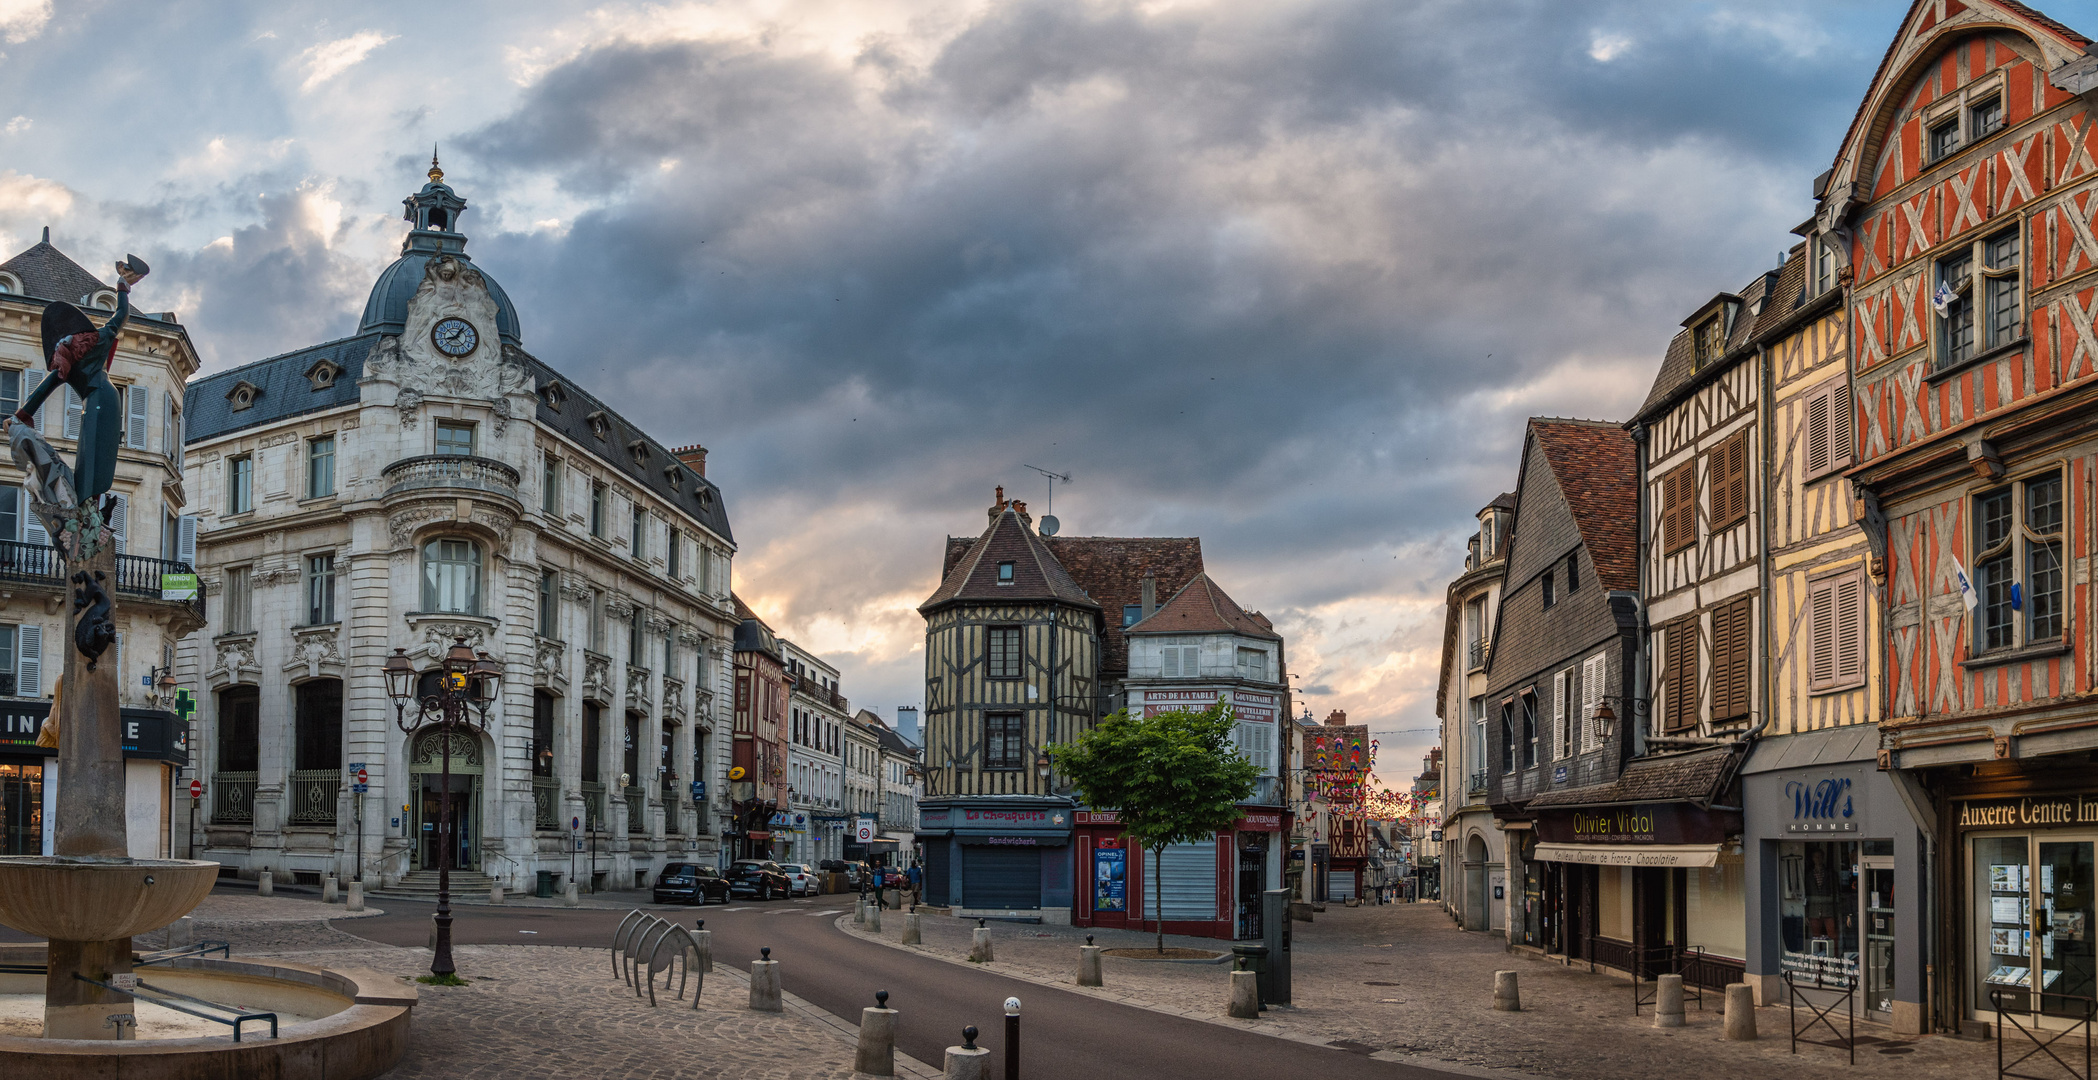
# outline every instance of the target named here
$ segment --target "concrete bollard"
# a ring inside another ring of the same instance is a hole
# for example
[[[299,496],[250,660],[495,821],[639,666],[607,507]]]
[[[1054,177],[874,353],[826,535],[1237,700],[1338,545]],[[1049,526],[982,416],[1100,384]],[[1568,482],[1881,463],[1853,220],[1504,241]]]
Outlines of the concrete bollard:
[[[328,904],[336,903],[338,899],[338,888],[336,878],[332,874],[324,880],[322,892],[322,902]]]
[[[901,937],[901,943],[908,945],[922,944],[922,937],[921,916],[913,912],[905,915],[905,922]]]
[[[265,870],[258,873],[257,886],[257,897],[273,897],[273,877],[271,871]]]
[[[855,928],[864,928],[867,920],[868,905],[865,900],[858,900],[856,904],[854,913],[853,924]]]
[[[944,1065],[944,1080],[989,1080],[989,1050],[975,1045],[974,1041],[978,1030],[972,1026],[964,1029],[965,1043],[961,1046],[946,1047]]]
[[[1103,987],[1102,955],[1104,949],[1092,943],[1092,935],[1088,935],[1087,944],[1080,947],[1080,958],[1077,982],[1079,986]]]
[[[879,935],[882,931],[881,916],[881,908],[875,907],[867,910],[866,927],[867,932]]]
[[[972,943],[968,958],[971,962],[987,963],[993,961],[993,948],[990,932],[979,920],[979,926],[972,931]]]
[[[361,912],[365,909],[363,883],[353,880],[348,885],[347,889],[346,910],[350,912]]]
[[[711,931],[704,930],[704,919],[696,920],[696,928],[692,935],[699,956],[698,963],[699,970],[704,974],[711,973],[714,967],[711,939]]]
[[[894,1076],[894,1049],[897,1030],[897,1011],[887,1007],[888,991],[876,991],[876,1006],[863,1008],[855,1055],[855,1068],[857,1072],[877,1076]]]
[[[1659,1028],[1672,1028],[1685,1026],[1686,1018],[1684,1012],[1684,994],[1681,974],[1663,974],[1658,976],[1655,1005],[1656,1009],[1653,1026]]]
[[[1258,974],[1251,971],[1232,971],[1230,975],[1230,988],[1228,1006],[1228,1015],[1234,1018],[1247,1019],[1259,1019]]]
[[[172,949],[189,948],[195,944],[195,922],[193,917],[185,915],[177,919],[167,927],[166,934],[165,948]]]
[[[489,892],[489,903],[492,905],[501,905],[504,903],[505,893],[504,886],[500,883],[495,883],[491,885]]]
[[[1724,1029],[1723,1037],[1727,1041],[1755,1041],[1758,1037],[1756,1022],[1753,987],[1746,983],[1733,983],[1726,986]]]
[[[752,963],[749,992],[750,998],[749,1008],[754,1011],[783,1012],[783,1007],[778,962],[770,959],[770,948],[761,949],[764,958]]]
[[[1495,971],[1493,989],[1493,1004],[1496,1011],[1521,1011],[1517,971],[1509,970]]]
[[[569,907],[579,906],[579,892],[578,885],[572,881],[566,884],[563,895],[563,905]]]

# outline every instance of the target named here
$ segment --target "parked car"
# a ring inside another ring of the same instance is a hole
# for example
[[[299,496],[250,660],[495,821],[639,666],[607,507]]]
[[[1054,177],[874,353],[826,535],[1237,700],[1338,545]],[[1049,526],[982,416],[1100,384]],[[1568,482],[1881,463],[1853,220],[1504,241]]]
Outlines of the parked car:
[[[820,891],[820,885],[814,872],[805,864],[787,863],[778,865],[788,880],[790,889],[789,896],[816,896]]]
[[[726,904],[730,898],[730,882],[711,866],[689,863],[673,863],[665,866],[654,884],[653,898],[656,903],[703,904],[717,900]]]
[[[769,861],[741,860],[731,864],[725,875],[731,896],[749,896],[759,900],[768,900],[789,895],[790,885],[779,864]]]

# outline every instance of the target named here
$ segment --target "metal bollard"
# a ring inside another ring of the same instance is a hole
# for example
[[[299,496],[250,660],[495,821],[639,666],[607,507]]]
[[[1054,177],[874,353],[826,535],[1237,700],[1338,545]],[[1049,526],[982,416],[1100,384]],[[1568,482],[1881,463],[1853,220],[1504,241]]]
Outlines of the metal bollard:
[[[699,954],[698,967],[702,974],[711,973],[714,967],[711,943],[711,932],[704,929],[704,919],[697,919],[694,932],[692,936]]]
[[[271,871],[264,870],[259,873],[257,881],[257,897],[273,897],[273,877]]]
[[[1672,1028],[1685,1026],[1683,981],[1681,974],[1662,974],[1657,977],[1656,1008],[1653,1025],[1658,1028]]]
[[[1493,1006],[1496,1011],[1521,1011],[1517,972],[1510,970],[1495,971],[1493,987]]]
[[[1080,947],[1081,952],[1077,984],[1081,986],[1098,987],[1103,986],[1102,971],[1102,948],[1094,944],[1094,935],[1087,935],[1086,944]]]
[[[901,944],[911,945],[922,944],[921,916],[914,912],[905,915],[905,922],[901,938]]]
[[[855,1068],[857,1072],[878,1076],[894,1076],[894,1048],[897,1029],[897,1011],[888,1007],[889,991],[879,989],[875,994],[876,1006],[863,1009],[856,1049]]]
[[[945,1057],[944,1080],[989,1080],[988,1067],[989,1050],[974,1045],[978,1030],[975,1026],[964,1027],[965,1043],[961,1046],[946,1047]]]
[[[1020,1072],[1020,1021],[1021,1001],[1016,997],[1008,997],[1004,1003],[1006,1024],[1005,1059],[1005,1080],[1019,1080]]]
[[[1753,988],[1749,983],[1732,983],[1725,988],[1724,1040],[1729,1041],[1753,1041],[1758,1039]]]
[[[749,993],[750,997],[749,1008],[754,1011],[783,1012],[783,1007],[778,962],[770,959],[770,947],[761,949],[762,959],[752,962]]]
[[[991,936],[983,920],[979,918],[979,926],[972,931],[972,943],[968,958],[971,962],[986,963],[993,961],[993,952]]]
[[[361,912],[365,909],[363,882],[352,880],[347,887],[346,911],[351,912]]]

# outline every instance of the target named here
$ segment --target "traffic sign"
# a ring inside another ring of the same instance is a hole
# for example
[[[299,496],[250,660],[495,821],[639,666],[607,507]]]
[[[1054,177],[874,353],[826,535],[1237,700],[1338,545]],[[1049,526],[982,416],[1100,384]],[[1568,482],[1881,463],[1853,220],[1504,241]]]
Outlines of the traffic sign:
[[[856,833],[856,840],[861,843],[867,843],[873,841],[875,834],[875,823],[872,819],[862,818],[858,821]]]
[[[189,788],[189,793],[192,799],[200,799],[204,789],[200,779],[193,778],[190,783]]]
[[[571,821],[571,832],[580,832],[582,829],[582,819],[578,816],[572,816]]]

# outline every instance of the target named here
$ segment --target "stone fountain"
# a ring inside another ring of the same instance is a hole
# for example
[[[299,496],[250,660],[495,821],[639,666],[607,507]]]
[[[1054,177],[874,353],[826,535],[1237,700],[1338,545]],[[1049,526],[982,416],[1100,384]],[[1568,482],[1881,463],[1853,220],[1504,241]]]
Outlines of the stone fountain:
[[[211,1011],[285,1013],[302,1021],[268,1039],[241,1039],[240,1024],[221,1036],[138,1041],[137,976],[132,937],[173,924],[207,898],[220,871],[216,862],[130,858],[116,663],[102,660],[114,643],[115,544],[101,510],[123,425],[119,416],[86,417],[75,467],[70,470],[31,426],[6,420],[10,451],[27,476],[32,506],[66,556],[70,597],[62,681],[52,716],[58,748],[53,856],[0,857],[0,923],[47,938],[45,947],[0,947],[0,995],[28,993],[24,973],[43,967],[41,1038],[0,1036],[0,1076],[202,1076],[291,1075],[301,1064],[320,1065],[330,1077],[372,1077],[393,1067],[404,1052],[413,988],[371,973],[340,973],[306,966],[178,958],[151,970],[156,982]],[[89,414],[115,403],[104,369],[128,309],[128,286],[146,271],[135,257],[117,265],[124,287],[117,312],[100,330],[72,305],[52,304],[44,314],[45,352],[54,373],[23,406],[31,414],[61,382],[75,389]],[[240,1000],[237,1010],[211,1003]]]

